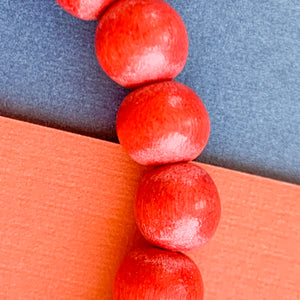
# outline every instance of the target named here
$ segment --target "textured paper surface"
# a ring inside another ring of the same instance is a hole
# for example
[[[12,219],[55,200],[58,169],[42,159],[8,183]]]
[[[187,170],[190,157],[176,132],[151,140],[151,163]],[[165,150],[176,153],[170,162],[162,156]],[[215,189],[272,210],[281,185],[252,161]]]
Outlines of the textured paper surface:
[[[179,13],[186,25],[189,37],[189,54],[185,68],[176,79],[192,88],[202,99],[209,113],[212,127],[209,143],[198,160],[202,162],[300,184],[300,65],[299,60],[300,46],[299,39],[300,17],[299,0],[222,0],[167,0]],[[97,22],[85,22],[74,17],[62,10],[55,0],[0,0],[0,115],[7,116],[96,137],[116,142],[115,122],[117,109],[128,91],[120,87],[106,76],[97,62],[94,42]]]
[[[132,203],[139,178],[145,169],[134,163],[124,152],[119,145],[0,117],[0,255],[0,299],[111,299],[111,289],[113,277],[124,255],[130,248],[144,243],[136,229],[133,218]],[[201,270],[204,279],[206,300],[278,299],[283,300],[299,299],[300,266],[299,261],[300,237],[299,210],[300,186],[293,185],[206,165],[201,165],[211,174],[219,189],[223,210],[222,219],[216,235],[207,246],[189,253]]]

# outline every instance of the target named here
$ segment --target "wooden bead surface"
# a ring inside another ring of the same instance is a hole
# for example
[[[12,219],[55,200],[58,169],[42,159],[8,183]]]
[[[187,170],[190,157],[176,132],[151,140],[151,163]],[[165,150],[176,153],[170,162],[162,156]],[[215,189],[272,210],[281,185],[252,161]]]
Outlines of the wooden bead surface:
[[[56,0],[59,5],[65,10],[72,15],[78,18],[85,20],[95,20],[99,19],[101,15],[109,5],[110,5],[117,0]]]
[[[167,3],[161,0],[120,0],[110,7],[101,18],[96,31],[95,45],[97,57],[100,64],[105,73],[113,80],[124,87],[130,88],[134,88],[154,82],[173,79],[180,73],[184,66],[187,59],[188,51],[188,38],[185,26],[181,18],[175,10]]]
[[[117,116],[116,126],[118,138],[120,143],[129,155],[138,163],[144,165],[158,165],[192,160],[199,156],[204,148],[209,138],[210,126],[209,116],[204,105],[201,100],[193,90],[183,84],[172,81],[167,81],[146,86],[132,92],[125,98],[120,107]]]
[[[115,277],[113,290],[114,300],[184,300],[203,300],[203,284],[201,274],[195,263],[189,258],[183,254],[163,250],[155,248],[146,248],[144,249],[136,249],[129,253],[122,263]]]
[[[221,212],[221,206],[218,191],[212,179],[204,169],[192,163],[181,163],[156,168],[145,174],[139,184],[136,196],[134,210],[137,225],[144,237],[153,244],[159,247],[175,251],[187,251],[205,244],[211,239],[216,230],[220,220]]]

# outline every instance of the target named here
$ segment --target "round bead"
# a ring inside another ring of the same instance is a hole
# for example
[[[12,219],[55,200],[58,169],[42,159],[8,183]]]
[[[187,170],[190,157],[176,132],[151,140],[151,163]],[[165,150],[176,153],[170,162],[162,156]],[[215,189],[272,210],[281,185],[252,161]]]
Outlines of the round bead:
[[[195,263],[189,258],[183,254],[161,250],[162,249],[149,248],[147,249],[137,249],[129,253],[121,265],[115,277],[113,292],[114,300],[144,300],[148,299],[155,300],[166,300],[170,299],[175,300],[190,299],[199,300],[203,300],[203,284],[201,274]]]
[[[97,57],[100,64],[106,74],[113,80],[124,87],[133,88],[158,81],[173,79],[180,73],[184,66],[187,59],[188,51],[188,38],[185,26],[181,18],[175,10],[168,4],[161,0],[120,0],[107,10],[100,20],[96,32],[95,44]]]
[[[137,225],[144,237],[153,244],[162,248],[175,251],[187,251],[205,244],[211,239],[217,228],[220,219],[221,211],[220,201],[217,189],[212,179],[204,169],[192,163],[181,163],[157,168],[145,174],[139,185],[136,197],[134,210]]]
[[[94,20],[99,19],[101,15],[107,7],[111,4],[117,0],[56,0],[59,5],[69,13],[74,16],[81,19],[86,20]]]
[[[140,88],[132,92],[125,98],[120,107],[117,116],[116,126],[119,142],[131,157],[133,159],[140,164],[145,165],[157,165],[192,160],[199,156],[206,145],[209,137],[210,126],[209,117],[204,105],[195,92],[186,86],[180,83],[171,81],[154,84]]]

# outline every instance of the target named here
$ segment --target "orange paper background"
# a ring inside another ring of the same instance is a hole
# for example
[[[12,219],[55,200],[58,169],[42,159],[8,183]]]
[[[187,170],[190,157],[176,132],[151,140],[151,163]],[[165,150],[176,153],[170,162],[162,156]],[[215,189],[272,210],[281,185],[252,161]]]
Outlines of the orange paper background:
[[[0,186],[0,299],[112,299],[111,292],[113,277],[123,257],[129,249],[144,243],[138,232],[134,223],[132,208],[133,197],[139,180],[145,168],[139,166],[126,155],[119,145],[78,135],[0,117]],[[286,300],[299,299],[300,268],[299,261],[300,237],[299,186],[207,165],[201,164],[211,175],[218,186],[222,203],[222,219],[218,230],[212,241],[203,248],[187,253],[198,264],[204,279],[206,300],[231,299],[275,299]]]

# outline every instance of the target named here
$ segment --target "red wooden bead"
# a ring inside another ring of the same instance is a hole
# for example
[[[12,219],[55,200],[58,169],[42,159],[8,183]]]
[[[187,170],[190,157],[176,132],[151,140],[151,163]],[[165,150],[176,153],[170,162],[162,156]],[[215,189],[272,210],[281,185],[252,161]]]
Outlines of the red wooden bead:
[[[220,219],[221,211],[220,201],[217,189],[213,181],[207,172],[200,167],[192,163],[180,163],[157,168],[147,173],[142,179],[139,185],[135,202],[135,216],[138,227],[145,238],[154,245],[171,250],[178,251],[186,251],[204,245],[212,237],[216,230]]]
[[[185,26],[181,18],[175,10],[168,4],[161,0],[120,0],[107,10],[99,22],[96,33],[95,45],[98,60],[105,73],[116,82],[125,87],[129,88],[133,88],[157,81],[168,80],[172,79],[178,75],[184,67],[188,53],[188,38]]]
[[[113,292],[114,300],[151,300],[181,300],[185,299],[190,300],[203,300],[203,284],[201,274],[195,263],[189,258],[183,254],[161,250],[162,249],[150,248],[148,249],[137,249],[128,254],[121,265],[115,277]]]
[[[172,81],[157,83],[143,87],[132,92],[125,98],[120,107],[117,116],[116,126],[118,138],[120,143],[131,157],[140,164],[145,165],[151,165],[164,164],[183,161],[193,160],[200,154],[206,145],[208,140],[210,128],[209,117],[204,105],[195,92],[186,86],[180,83]]]
[[[86,20],[94,20],[99,19],[100,16],[109,5],[116,1],[117,0],[56,0],[59,5],[69,13],[74,16],[81,19]]]

